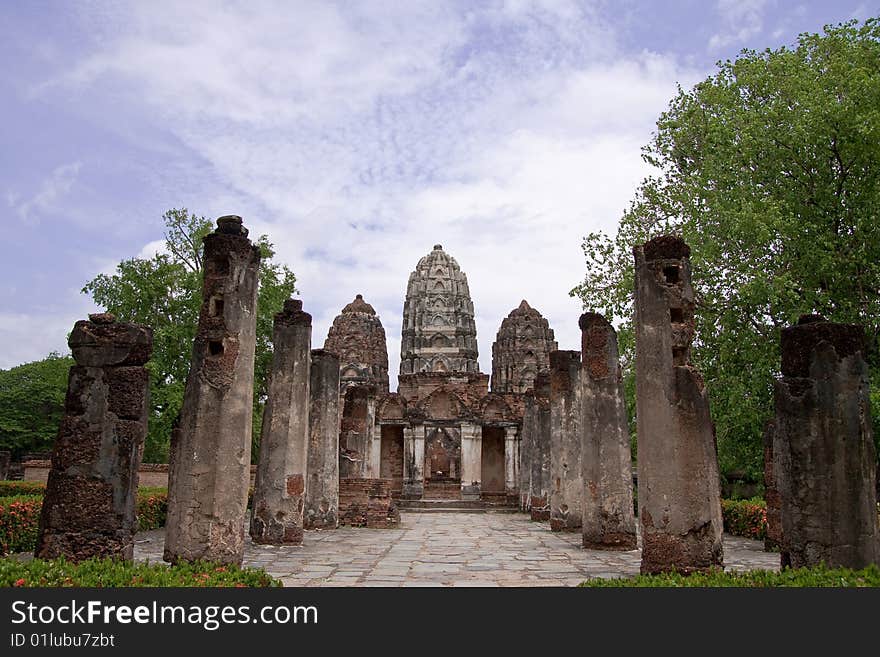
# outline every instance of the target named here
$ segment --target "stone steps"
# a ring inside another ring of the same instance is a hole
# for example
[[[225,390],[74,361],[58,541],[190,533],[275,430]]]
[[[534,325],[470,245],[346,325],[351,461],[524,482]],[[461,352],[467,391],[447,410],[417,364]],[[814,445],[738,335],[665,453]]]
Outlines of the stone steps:
[[[428,513],[518,513],[518,507],[504,503],[495,503],[485,500],[476,500],[472,501],[444,499],[423,499],[419,500],[399,500],[397,505],[401,512]]]

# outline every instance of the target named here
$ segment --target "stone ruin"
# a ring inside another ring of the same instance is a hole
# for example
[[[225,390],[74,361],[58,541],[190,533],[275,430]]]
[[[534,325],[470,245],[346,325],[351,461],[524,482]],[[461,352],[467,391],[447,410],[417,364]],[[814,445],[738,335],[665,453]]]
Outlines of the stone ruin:
[[[257,296],[260,249],[248,239],[240,217],[226,216],[217,219],[217,229],[204,238],[202,301],[190,368],[178,425],[172,433],[170,455],[167,524],[164,559],[171,562],[202,559],[231,564],[242,564],[244,544],[244,524],[250,476]]]
[[[541,373],[536,378],[534,388],[525,393],[522,442],[520,448],[520,464],[523,488],[522,503],[523,509],[529,512],[533,521],[550,521],[551,458],[550,451],[551,438],[550,379],[549,374]]]
[[[326,350],[311,350],[309,425],[309,438],[306,469],[307,477],[303,524],[305,529],[335,529],[338,524],[339,494],[339,417],[340,361],[336,355]]]
[[[582,420],[581,413],[581,353],[577,351],[557,351],[550,352],[550,525],[552,531],[581,531],[583,506],[584,486],[581,457]]]
[[[112,314],[89,314],[89,320],[77,321],[68,341],[76,364],[70,369],[64,414],[52,452],[51,467],[42,506],[35,557],[43,559],[63,558],[74,561],[97,557],[111,557],[129,560],[133,557],[134,534],[137,530],[136,505],[138,474],[147,428],[149,374],[145,366],[152,352],[153,331],[149,327],[117,322]]]
[[[638,471],[638,498],[642,540],[642,573],[706,571],[723,564],[719,474],[713,424],[709,412],[708,400],[701,376],[690,363],[690,349],[694,334],[694,294],[692,288],[688,245],[675,236],[660,236],[634,249]]]
[[[463,271],[438,244],[410,276],[404,314],[399,392],[389,393],[384,329],[371,306],[359,294],[334,321],[323,350],[311,350],[311,318],[294,299],[275,317],[274,358],[264,418],[251,524],[254,543],[302,544],[304,529],[331,529],[337,526],[397,527],[401,500],[514,500],[537,521],[550,520],[552,530],[581,531],[585,549],[636,549],[629,437],[615,330],[601,314],[581,315],[581,351],[558,351],[547,321],[524,301],[504,320],[493,349],[492,393],[487,375],[478,372],[473,306]],[[861,328],[807,317],[782,333],[782,377],[776,384],[776,415],[764,434],[769,547],[780,545],[782,565],[805,566],[820,563],[857,568],[880,561],[880,530],[877,525],[875,456],[871,432],[865,340]],[[634,249],[636,268],[635,308],[639,494],[643,573],[704,571],[722,565],[720,493],[715,439],[702,379],[689,360],[694,324],[688,245],[665,235]],[[258,255],[238,217],[227,216],[205,240],[203,299],[183,407],[172,436],[165,559],[242,563],[250,457]],[[38,557],[132,556],[138,468],[146,430],[150,328],[120,323],[104,313],[77,323],[69,341],[77,365],[71,369],[64,417],[56,440],[36,551]]]
[[[582,538],[583,547],[593,549],[635,550],[638,544],[633,504],[633,487],[630,439],[623,384],[620,367],[616,332],[604,316],[595,313],[584,313],[578,322],[582,333],[581,408],[581,427],[582,441],[581,454],[583,487]]]
[[[303,539],[303,517],[305,502],[306,470],[310,429],[311,331],[312,316],[303,311],[301,300],[287,299],[283,311],[275,315],[273,331],[273,360],[266,404],[264,408],[259,457],[254,489],[250,529],[251,538],[255,543],[300,545]],[[338,386],[333,392],[338,395]]]
[[[380,394],[389,392],[388,356],[385,331],[373,307],[364,300],[362,294],[357,294],[354,300],[343,308],[342,312],[334,320],[324,344],[324,349],[339,356],[341,394],[343,398],[347,389],[355,385],[374,385]]]
[[[880,529],[878,523],[875,469],[876,456],[872,432],[869,391],[869,372],[865,357],[867,346],[863,328],[857,325],[831,323],[818,316],[803,316],[797,325],[783,329],[781,337],[782,374],[774,389],[776,411],[772,430],[772,475],[779,501],[781,565],[808,567],[823,563],[827,566],[860,569],[872,564],[880,565]]]
[[[502,322],[492,347],[492,368],[491,391],[497,393],[523,393],[532,388],[539,372],[546,372],[550,370],[550,353],[558,349],[553,330],[540,312],[530,306],[526,300],[522,300],[519,306],[511,312]]]

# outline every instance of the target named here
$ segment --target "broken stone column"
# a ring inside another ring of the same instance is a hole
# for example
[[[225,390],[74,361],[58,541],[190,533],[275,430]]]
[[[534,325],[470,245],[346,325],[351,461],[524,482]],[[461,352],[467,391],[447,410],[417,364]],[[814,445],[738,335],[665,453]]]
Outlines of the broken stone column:
[[[826,566],[860,569],[871,564],[880,564],[880,530],[878,524],[875,473],[876,456],[872,432],[869,392],[869,371],[865,359],[867,344],[862,326],[827,322],[818,316],[805,316],[794,326],[784,329],[781,335],[782,377],[775,384],[775,435],[773,439],[773,465],[780,498],[782,527],[781,564],[796,567],[809,567],[824,562]]]
[[[582,337],[581,405],[582,413],[582,464],[584,492],[583,513],[583,547],[591,549],[633,550],[637,548],[637,537],[634,511],[630,437],[626,411],[625,395],[619,361],[617,337],[613,327],[601,314],[584,312],[579,321]]]
[[[201,559],[240,565],[243,557],[245,516],[250,473],[257,293],[260,251],[248,238],[239,216],[224,216],[217,220],[218,229],[204,238],[202,301],[190,368],[177,427],[172,432],[169,465],[169,487],[164,560],[172,562]]]
[[[250,535],[256,544],[301,544],[303,539],[303,516],[305,500],[305,479],[310,422],[311,315],[302,310],[302,300],[287,299],[283,311],[274,316],[272,371],[262,423],[260,450],[253,497]]]
[[[766,519],[767,525],[764,546],[765,551],[779,550],[782,541],[781,512],[781,502],[775,473],[773,449],[775,430],[775,423],[771,420],[767,422],[763,436],[764,474],[765,491],[764,496],[766,507]]]
[[[557,351],[550,352],[550,477],[551,485],[550,508],[550,523],[552,531],[580,531],[582,524],[583,483],[581,463],[581,396],[580,381],[581,355],[579,351]]]
[[[550,519],[550,490],[551,486],[550,473],[551,462],[550,447],[551,414],[550,409],[550,378],[548,373],[539,373],[536,378],[533,393],[526,396],[526,413],[530,416],[529,429],[532,433],[531,441],[531,468],[529,498],[529,508],[532,521],[546,521]]]
[[[660,236],[635,249],[635,302],[638,474],[638,497],[643,546],[641,573],[705,571],[723,564],[720,487],[715,440],[706,391],[700,374],[690,363],[690,349],[694,334],[694,301],[689,260],[690,249],[681,239],[673,236]]]
[[[309,429],[309,440],[306,472],[307,477],[305,508],[303,521],[305,529],[336,529],[338,522],[339,492],[339,413],[340,361],[338,356],[326,350],[319,349],[311,351]]]
[[[522,512],[530,512],[531,466],[533,447],[535,408],[535,400],[533,391],[529,390],[524,394],[523,405],[524,409],[519,454],[519,507]]]
[[[97,557],[111,557],[129,560],[133,558],[133,537],[137,530],[136,503],[139,470],[147,428],[149,385],[149,373],[144,366],[152,353],[153,329],[144,326],[116,322],[112,314],[89,314],[89,320],[77,321],[68,341],[76,364],[70,369],[64,415],[55,441],[46,491],[43,500],[35,556],[42,559],[63,558],[74,561]]]
[[[342,417],[340,427],[340,454],[339,470],[341,478],[378,478],[378,471],[374,472],[374,451],[379,440],[374,440],[376,404],[376,386],[371,384],[350,386],[345,392]]]

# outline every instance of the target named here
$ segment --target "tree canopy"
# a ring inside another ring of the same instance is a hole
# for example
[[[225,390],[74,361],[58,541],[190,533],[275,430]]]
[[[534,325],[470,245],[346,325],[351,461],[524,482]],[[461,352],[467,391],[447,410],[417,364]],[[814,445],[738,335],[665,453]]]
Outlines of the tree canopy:
[[[100,274],[86,284],[82,291],[92,297],[96,303],[115,314],[119,320],[150,325],[154,331],[154,351],[148,366],[151,372],[149,429],[143,460],[161,462],[167,458],[171,427],[181,407],[186,379],[189,369],[201,300],[203,238],[214,229],[211,222],[184,209],[170,209],[163,216],[165,227],[165,249],[148,259],[138,258],[123,260],[112,275]],[[272,262],[274,251],[267,237],[263,234],[257,241],[262,253],[259,275],[254,400],[254,442],[258,440],[272,354],[273,315],[282,309],[283,303],[295,291],[295,277],[288,267]]]
[[[800,314],[818,313],[831,320],[864,324],[873,348],[870,357],[876,433],[880,404],[880,367],[876,350],[880,328],[880,22],[876,19],[825,27],[822,34],[801,34],[795,47],[742,52],[735,61],[719,62],[717,72],[688,91],[681,89],[659,119],[652,140],[643,150],[643,159],[657,170],[641,183],[614,236],[600,232],[588,234],[582,243],[588,266],[585,280],[570,293],[581,298],[585,307],[618,318],[624,363],[631,362],[634,347],[632,330],[633,246],[665,232],[681,235],[690,246],[696,302],[697,337],[693,353],[708,387],[723,472],[744,471],[758,479],[762,464],[761,433],[772,412],[772,382],[779,370],[779,329],[796,321]]]
[[[20,365],[7,370],[0,370],[0,449],[9,450],[17,457],[26,452],[37,451],[47,451],[51,449],[63,415],[69,368],[74,365],[73,359],[53,352],[46,359]]]

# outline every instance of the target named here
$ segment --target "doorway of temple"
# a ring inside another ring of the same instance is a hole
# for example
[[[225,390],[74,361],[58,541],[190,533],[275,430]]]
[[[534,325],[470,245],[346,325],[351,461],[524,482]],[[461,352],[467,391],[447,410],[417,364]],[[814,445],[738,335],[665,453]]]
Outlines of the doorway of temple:
[[[381,425],[380,473],[380,477],[384,479],[390,479],[392,483],[391,487],[392,497],[397,498],[401,497],[403,486],[404,454],[404,447],[403,426],[391,425]]]
[[[428,430],[425,442],[425,470],[424,499],[460,499],[461,477],[461,440],[459,428],[438,427]]]
[[[505,432],[503,427],[483,426],[482,431],[481,462],[481,494],[482,498],[493,497],[503,497],[505,493],[505,456],[504,452]]]

